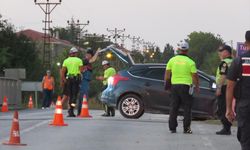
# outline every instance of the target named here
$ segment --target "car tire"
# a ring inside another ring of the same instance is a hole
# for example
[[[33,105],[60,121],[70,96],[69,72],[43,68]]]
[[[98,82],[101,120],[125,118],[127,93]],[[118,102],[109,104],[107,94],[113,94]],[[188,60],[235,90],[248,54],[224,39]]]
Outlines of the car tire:
[[[142,100],[136,95],[132,94],[128,94],[128,95],[123,96],[120,101],[118,107],[120,112],[123,117],[133,119],[137,119],[141,117],[143,115],[144,111],[144,106]]]

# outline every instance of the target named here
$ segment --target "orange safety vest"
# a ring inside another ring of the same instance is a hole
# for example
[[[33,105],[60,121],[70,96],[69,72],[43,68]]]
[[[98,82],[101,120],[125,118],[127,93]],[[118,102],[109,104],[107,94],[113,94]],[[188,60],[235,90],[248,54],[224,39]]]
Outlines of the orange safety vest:
[[[53,86],[54,78],[52,76],[48,77],[47,74],[45,77],[44,75],[43,88],[49,90],[53,90]]]

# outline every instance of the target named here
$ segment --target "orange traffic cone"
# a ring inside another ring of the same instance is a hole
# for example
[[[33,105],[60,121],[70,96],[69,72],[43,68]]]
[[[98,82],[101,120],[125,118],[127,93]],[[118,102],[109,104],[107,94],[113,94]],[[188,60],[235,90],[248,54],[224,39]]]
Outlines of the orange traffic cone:
[[[28,107],[29,109],[33,109],[33,103],[32,96],[29,97]]]
[[[88,103],[86,97],[86,95],[83,96],[82,107],[81,112],[79,116],[78,117],[86,118],[90,118],[93,117],[89,115],[88,107]]]
[[[54,119],[53,122],[49,125],[58,126],[68,126],[68,124],[65,124],[64,121],[62,111],[62,103],[61,98],[62,97],[58,96],[58,101],[57,99],[56,106],[54,115]]]
[[[12,125],[11,129],[10,138],[8,142],[5,142],[2,144],[7,145],[11,145],[24,146],[28,144],[21,144],[20,141],[20,137],[19,126],[18,113],[16,110],[14,113]]]
[[[2,112],[8,112],[8,108],[7,97],[5,95],[3,100],[2,107]]]

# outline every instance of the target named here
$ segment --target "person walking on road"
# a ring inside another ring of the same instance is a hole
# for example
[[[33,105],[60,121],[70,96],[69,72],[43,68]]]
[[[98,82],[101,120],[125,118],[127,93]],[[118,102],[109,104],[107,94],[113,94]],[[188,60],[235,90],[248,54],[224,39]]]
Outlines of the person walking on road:
[[[72,47],[69,52],[69,57],[63,61],[62,69],[61,74],[61,85],[65,84],[66,82],[66,85],[64,93],[66,95],[69,97],[69,104],[68,117],[75,117],[74,110],[74,109],[76,106],[76,102],[79,89],[80,78],[80,74],[83,70],[83,64],[81,59],[77,57],[78,53],[78,50],[74,47]],[[66,78],[64,75],[66,72],[67,70],[67,73]]]
[[[116,74],[116,70],[111,66],[110,67],[110,63],[106,60],[104,60],[103,59],[102,64],[104,70],[104,74],[105,75],[96,77],[97,80],[101,80],[103,82],[103,86],[102,90],[105,90],[107,88],[108,84],[108,78]],[[101,116],[107,117],[111,116],[115,116],[115,109],[112,107],[107,106],[109,105],[104,104],[105,109],[105,113]]]
[[[246,52],[242,55],[233,60],[233,61],[230,67],[227,75],[227,79],[226,102],[227,109],[226,110],[226,118],[232,123],[235,119],[235,115],[232,108],[232,103],[234,96],[236,100],[236,112],[238,124],[237,122],[238,127],[237,136],[237,137],[241,145],[242,150],[249,150],[250,148],[250,30],[246,32],[245,37],[246,43],[245,41]]]
[[[83,72],[81,74],[80,92],[78,103],[78,110],[77,115],[80,115],[81,111],[83,96],[85,95],[88,100],[89,84],[90,83],[93,69],[92,64],[93,63],[95,62],[98,56],[98,54],[101,49],[98,49],[95,54],[93,50],[89,48],[87,51],[83,60]]]
[[[194,83],[196,91],[197,92],[199,92],[199,82],[198,78],[196,65],[194,61],[187,56],[189,45],[186,41],[181,41],[178,45],[179,54],[175,56],[169,60],[166,66],[165,80],[165,84],[166,90],[171,92],[171,107],[169,115],[169,128],[171,132],[172,133],[176,133],[176,129],[178,125],[177,121],[178,111],[180,105],[183,105],[184,113],[184,117],[183,124],[184,130],[183,132],[187,134],[192,134],[192,131],[190,127],[191,123],[191,113],[193,88],[192,84]]]
[[[221,61],[217,69],[216,78],[216,88],[217,86],[216,92],[218,108],[218,116],[223,126],[223,128],[219,131],[216,132],[216,134],[221,135],[230,135],[231,133],[231,128],[232,124],[229,122],[225,116],[226,110],[226,86],[227,84],[226,79],[226,75],[228,71],[229,66],[231,65],[232,59],[232,51],[231,47],[227,45],[224,45],[219,48],[218,53],[221,60]]]
[[[54,79],[54,78],[55,77],[51,76],[51,72],[52,71],[48,70],[47,69],[46,74],[43,78],[42,82],[42,86],[44,97],[42,107],[42,109],[49,108],[52,101],[52,96],[55,84]]]

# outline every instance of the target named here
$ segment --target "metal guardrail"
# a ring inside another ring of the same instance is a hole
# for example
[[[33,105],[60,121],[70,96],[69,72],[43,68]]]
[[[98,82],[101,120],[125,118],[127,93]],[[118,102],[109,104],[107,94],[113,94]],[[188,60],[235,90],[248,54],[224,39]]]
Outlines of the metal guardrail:
[[[7,96],[8,100],[8,103],[10,107],[20,107],[21,105],[21,82],[20,80],[3,77],[0,77],[0,105],[2,105],[3,100],[4,96]]]

